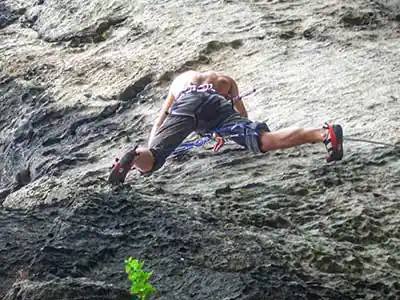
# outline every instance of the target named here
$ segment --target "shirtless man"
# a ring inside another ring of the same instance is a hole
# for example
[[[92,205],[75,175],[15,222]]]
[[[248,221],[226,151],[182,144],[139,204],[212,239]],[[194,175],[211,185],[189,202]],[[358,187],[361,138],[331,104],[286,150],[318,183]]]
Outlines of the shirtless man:
[[[148,148],[143,147],[135,148],[127,152],[114,168],[109,178],[110,183],[123,182],[129,170],[134,166],[142,173],[149,173],[161,168],[167,158],[192,131],[202,134],[221,128],[228,128],[238,124],[247,124],[238,128],[240,136],[232,139],[237,143],[256,153],[264,152],[292,147],[307,143],[323,142],[326,146],[328,151],[328,162],[342,159],[343,155],[342,143],[343,137],[341,126],[336,124],[326,126],[322,128],[288,128],[270,132],[266,123],[252,122],[247,117],[247,112],[241,99],[236,99],[239,95],[237,84],[231,77],[212,71],[204,72],[188,71],[175,78],[171,85],[167,98],[163,104],[162,109],[152,129],[149,140]]]

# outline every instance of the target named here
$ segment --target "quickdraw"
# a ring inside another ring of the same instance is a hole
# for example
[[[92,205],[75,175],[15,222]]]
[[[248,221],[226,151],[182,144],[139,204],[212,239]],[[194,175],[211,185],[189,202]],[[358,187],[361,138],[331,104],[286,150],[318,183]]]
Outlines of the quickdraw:
[[[224,147],[225,141],[225,140],[222,136],[217,133],[214,133],[212,137],[213,137],[213,138],[216,142],[213,148],[214,153],[215,152],[218,152],[223,145]]]

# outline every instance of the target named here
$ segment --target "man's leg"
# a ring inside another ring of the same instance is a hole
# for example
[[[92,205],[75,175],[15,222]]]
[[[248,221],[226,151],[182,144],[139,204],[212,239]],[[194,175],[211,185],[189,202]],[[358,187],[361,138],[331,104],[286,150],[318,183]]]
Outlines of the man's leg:
[[[261,145],[260,146],[260,150],[264,152],[288,148],[308,143],[323,142],[327,136],[328,130],[324,128],[287,128],[272,132],[262,132],[260,138]]]
[[[260,150],[263,152],[292,147],[308,143],[323,142],[328,150],[328,155],[327,162],[341,160],[343,156],[343,133],[342,128],[339,124],[327,125],[322,128],[289,128],[283,129],[273,132],[261,132],[260,139]]]
[[[192,117],[186,116],[179,116],[169,115],[157,132],[149,148],[139,147],[135,150],[137,155],[134,158],[133,164],[141,173],[148,173],[156,170],[162,167],[166,159],[182,142],[189,134],[195,130],[196,122]]]

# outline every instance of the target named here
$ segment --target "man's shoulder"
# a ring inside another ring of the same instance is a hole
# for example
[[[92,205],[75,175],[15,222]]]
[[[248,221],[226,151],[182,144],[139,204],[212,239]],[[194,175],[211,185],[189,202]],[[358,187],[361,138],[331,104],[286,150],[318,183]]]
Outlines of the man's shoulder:
[[[197,77],[198,72],[194,71],[187,71],[185,72],[180,74],[176,77],[175,77],[170,86],[170,91],[174,97],[177,97],[181,91],[185,89],[191,82],[193,78]]]

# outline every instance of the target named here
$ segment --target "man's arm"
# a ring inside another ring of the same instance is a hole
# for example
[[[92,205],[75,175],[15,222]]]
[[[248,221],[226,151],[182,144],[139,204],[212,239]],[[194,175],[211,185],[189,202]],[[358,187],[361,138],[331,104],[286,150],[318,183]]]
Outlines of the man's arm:
[[[166,100],[164,102],[160,113],[157,119],[152,128],[149,139],[148,145],[150,146],[155,136],[157,131],[164,122],[168,114],[168,111],[172,104],[175,99],[171,89],[170,90]]]
[[[243,117],[247,118],[248,116],[248,114],[243,102],[241,99],[237,99],[235,100],[239,95],[238,87],[237,84],[234,79],[231,78],[231,87],[229,93],[230,96],[233,102],[233,105],[236,111]]]

